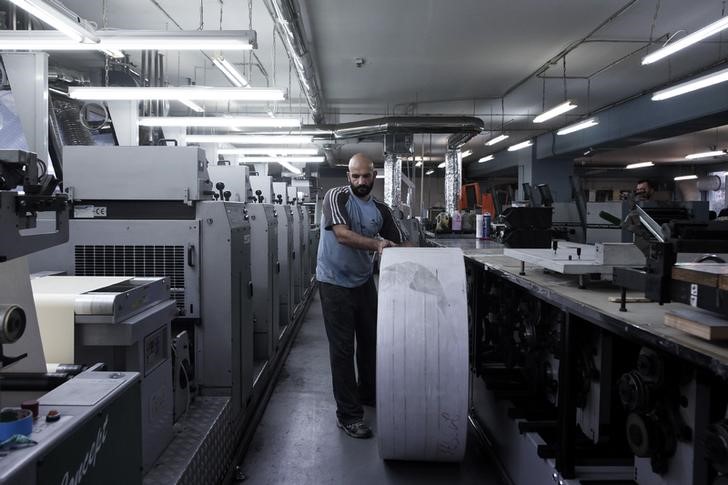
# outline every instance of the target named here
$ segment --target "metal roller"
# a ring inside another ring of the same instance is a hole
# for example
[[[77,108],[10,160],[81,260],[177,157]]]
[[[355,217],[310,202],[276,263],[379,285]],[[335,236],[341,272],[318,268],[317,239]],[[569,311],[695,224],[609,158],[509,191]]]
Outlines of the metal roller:
[[[0,305],[0,320],[1,324],[0,331],[0,344],[10,344],[15,342],[20,339],[25,331],[26,323],[26,315],[23,309],[16,305]]]

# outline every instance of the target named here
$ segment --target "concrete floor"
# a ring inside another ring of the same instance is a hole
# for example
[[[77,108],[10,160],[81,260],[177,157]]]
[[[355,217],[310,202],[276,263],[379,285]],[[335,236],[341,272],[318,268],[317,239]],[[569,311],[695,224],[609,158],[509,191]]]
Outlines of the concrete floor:
[[[283,484],[303,485],[307,484],[368,485],[417,483],[422,484],[463,484],[502,485],[495,467],[479,449],[476,439],[472,435],[468,437],[468,450],[464,462],[456,464],[401,462],[384,462],[378,454],[376,437],[365,441],[350,438],[336,427],[335,404],[332,393],[327,339],[325,333],[319,296],[317,291],[286,362],[265,413],[258,427],[242,466],[246,485]],[[376,430],[375,408],[365,408],[365,420]]]

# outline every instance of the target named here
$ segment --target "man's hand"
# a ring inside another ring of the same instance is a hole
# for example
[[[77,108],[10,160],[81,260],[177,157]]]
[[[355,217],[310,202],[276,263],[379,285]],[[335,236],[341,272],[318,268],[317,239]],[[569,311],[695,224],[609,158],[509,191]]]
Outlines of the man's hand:
[[[389,240],[383,239],[378,242],[378,252],[381,256],[384,248],[391,247],[396,247],[397,245],[393,242]]]

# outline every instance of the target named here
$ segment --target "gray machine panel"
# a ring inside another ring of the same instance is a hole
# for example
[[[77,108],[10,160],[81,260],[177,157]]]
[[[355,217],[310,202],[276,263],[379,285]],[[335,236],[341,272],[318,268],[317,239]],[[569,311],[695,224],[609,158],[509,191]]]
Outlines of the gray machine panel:
[[[204,202],[197,205],[197,215],[202,222],[201,259],[201,274],[202,302],[201,325],[195,331],[196,373],[204,394],[231,395],[234,410],[239,413],[245,406],[250,396],[253,380],[253,350],[252,285],[250,269],[250,228],[246,204],[234,202]]]
[[[293,248],[294,260],[291,268],[291,277],[293,281],[294,289],[294,296],[293,303],[294,307],[302,300],[304,287],[303,276],[303,262],[305,259],[305,245],[303,239],[303,218],[300,210],[298,206],[292,206],[291,210],[293,218]]]
[[[30,438],[37,442],[36,446],[10,451],[2,459],[0,470],[0,484],[23,485],[71,483],[78,476],[76,483],[103,483],[116,484],[141,483],[141,447],[139,377],[135,372],[97,372],[87,371],[40,398],[39,416],[44,416],[52,409],[60,411],[61,419],[54,423],[46,423],[45,419],[36,420]]]
[[[275,201],[273,200],[272,177],[270,176],[265,176],[259,175],[257,176],[250,176],[250,183],[253,195],[253,196],[257,196],[259,194],[256,192],[260,191],[260,194],[263,198],[262,203],[272,203]]]
[[[278,197],[280,196],[281,204],[287,204],[287,199],[288,193],[287,191],[288,183],[284,182],[273,182],[273,197],[275,202],[278,203]]]
[[[235,165],[209,165],[207,169],[213,188],[215,188],[217,183],[221,182],[225,184],[224,190],[231,192],[230,201],[243,202],[248,202],[253,193],[251,189],[249,178],[249,169],[247,166]]]
[[[298,207],[301,213],[302,227],[302,236],[304,248],[304,256],[302,260],[303,287],[304,291],[310,284],[312,275],[311,271],[311,255],[312,251],[311,240],[311,234],[310,218],[308,208],[302,205]]]
[[[255,326],[254,353],[256,360],[269,360],[272,356],[278,341],[278,325],[280,300],[279,291],[278,234],[278,212],[275,206],[268,204],[249,204],[248,209],[250,217],[251,231],[251,251],[254,256],[251,260],[251,268],[253,284],[253,303]]]
[[[280,272],[279,276],[280,286],[280,298],[279,327],[277,333],[279,336],[285,327],[291,322],[295,305],[294,298],[294,286],[292,274],[292,267],[294,263],[293,254],[294,249],[293,244],[293,218],[291,206],[286,205],[278,206],[278,258],[280,265]]]
[[[177,301],[180,317],[195,318],[200,317],[200,222],[196,220],[96,220],[71,220],[70,242],[54,252],[62,251],[66,254],[56,254],[57,262],[45,262],[46,269],[60,269],[79,276],[114,276],[165,277],[169,279],[171,296]]]
[[[151,200],[192,201],[212,199],[212,186],[208,176],[204,151],[196,147],[138,146],[66,146],[64,150],[64,180],[66,188],[73,199],[82,200]],[[137,175],[133,181],[129,180],[129,173]]]

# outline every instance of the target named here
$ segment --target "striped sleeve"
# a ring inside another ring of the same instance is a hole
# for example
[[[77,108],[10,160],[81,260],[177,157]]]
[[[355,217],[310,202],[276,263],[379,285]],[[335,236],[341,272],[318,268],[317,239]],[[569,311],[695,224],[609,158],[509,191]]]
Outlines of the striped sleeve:
[[[400,244],[407,240],[399,225],[392,214],[391,210],[387,205],[375,200],[376,205],[380,211],[383,219],[383,223],[379,233],[382,237],[391,241],[397,244]]]
[[[326,230],[331,230],[334,225],[345,225],[350,227],[350,220],[346,205],[349,196],[348,187],[339,187],[328,190],[324,197],[322,215],[322,221],[323,225]]]

